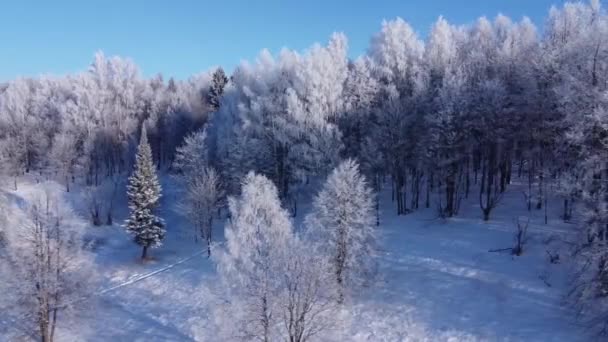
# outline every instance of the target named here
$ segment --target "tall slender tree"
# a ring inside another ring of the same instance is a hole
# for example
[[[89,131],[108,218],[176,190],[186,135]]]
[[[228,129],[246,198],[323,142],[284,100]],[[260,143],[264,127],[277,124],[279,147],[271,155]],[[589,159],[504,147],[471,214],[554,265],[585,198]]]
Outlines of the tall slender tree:
[[[329,176],[322,189],[315,199],[313,205],[313,211],[307,219],[312,234],[321,241],[322,247],[332,260],[333,270],[338,287],[340,302],[344,299],[345,291],[347,287],[360,283],[371,267],[374,253],[375,234],[374,198],[364,176],[360,173],[358,164],[353,159],[348,159],[340,164]]]
[[[273,340],[274,331],[278,315],[278,306],[281,281],[285,275],[285,269],[282,264],[286,257],[292,237],[293,228],[288,211],[281,207],[277,189],[271,181],[265,177],[251,172],[244,179],[240,198],[229,198],[229,207],[231,218],[225,229],[226,241],[226,249],[216,253],[220,278],[231,299],[231,304],[228,308],[232,314],[233,324],[237,325],[243,340],[257,340],[267,342]]]

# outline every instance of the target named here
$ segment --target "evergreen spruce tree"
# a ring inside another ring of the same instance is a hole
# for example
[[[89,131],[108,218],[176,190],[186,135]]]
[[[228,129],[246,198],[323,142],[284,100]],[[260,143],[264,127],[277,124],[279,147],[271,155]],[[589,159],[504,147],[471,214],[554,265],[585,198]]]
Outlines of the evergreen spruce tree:
[[[130,215],[125,224],[126,230],[134,236],[134,241],[138,244],[143,247],[142,255],[142,259],[146,258],[148,248],[160,246],[165,234],[164,222],[160,217],[156,216],[154,212],[158,205],[161,194],[161,188],[156,174],[152,156],[151,148],[147,140],[145,125],[142,130],[140,142],[136,156],[136,162],[134,172],[129,178],[129,183],[127,186],[127,192],[129,203]]]
[[[213,74],[212,79],[212,84],[210,87],[208,95],[208,101],[211,106],[215,110],[219,109],[220,105],[220,100],[223,94],[224,89],[229,80],[224,71],[220,66]]]

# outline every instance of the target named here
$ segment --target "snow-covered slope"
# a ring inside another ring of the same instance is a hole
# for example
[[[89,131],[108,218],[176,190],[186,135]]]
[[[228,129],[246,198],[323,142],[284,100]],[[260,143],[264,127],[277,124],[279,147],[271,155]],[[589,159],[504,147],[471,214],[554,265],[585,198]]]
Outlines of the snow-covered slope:
[[[519,187],[515,184],[510,188],[489,222],[482,222],[476,195],[464,201],[458,217],[445,220],[437,218],[435,209],[423,209],[405,216],[396,216],[388,188],[382,194],[378,280],[365,291],[354,296],[352,312],[345,314],[345,325],[335,339],[354,341],[587,341],[583,329],[575,325],[572,312],[562,304],[565,291],[568,261],[563,254],[561,264],[550,264],[546,250],[560,247],[554,242],[572,235],[575,226],[562,223],[558,218],[559,206],[549,208],[550,223],[545,225],[540,211],[527,212]],[[74,318],[60,322],[60,341],[213,341],[212,320],[207,309],[211,299],[208,289],[214,278],[214,267],[203,251],[203,244],[195,244],[187,224],[172,209],[179,195],[175,185],[168,179],[164,179],[163,215],[167,222],[167,239],[162,247],[151,251],[154,261],[143,264],[138,260],[140,251],[120,225],[125,213],[124,209],[112,227],[87,227],[90,238],[97,241],[95,251],[97,271],[101,280],[98,290],[77,305],[82,308]],[[529,240],[523,255],[518,257],[505,253],[488,251],[512,246],[515,228],[514,219],[520,216],[530,217]],[[12,200],[22,200],[39,184],[25,183],[9,196]],[[302,196],[297,222],[309,207],[308,196]],[[77,189],[67,195],[76,206],[83,201]],[[221,238],[222,223],[215,226],[215,236]],[[16,327],[2,327],[4,333]]]
[[[381,230],[384,240],[381,273],[386,282],[370,306],[383,302],[394,306],[402,305],[413,310],[412,316],[415,321],[425,325],[429,331],[437,333],[452,331],[459,340],[467,336],[486,341],[574,341],[585,340],[580,330],[571,319],[574,315],[562,306],[565,291],[567,264],[551,264],[548,259],[547,248],[553,253],[561,246],[553,241],[565,238],[573,233],[574,226],[562,223],[558,218],[558,208],[550,208],[550,223],[544,226],[543,212],[537,211],[528,212],[517,185],[509,190],[489,222],[482,221],[476,193],[464,202],[458,217],[446,220],[438,219],[432,209],[427,209],[402,217],[390,216],[390,205],[385,204]],[[529,217],[528,240],[522,257],[512,256],[509,252],[495,253],[488,250],[513,246],[517,217]],[[391,199],[384,197],[385,203]]]

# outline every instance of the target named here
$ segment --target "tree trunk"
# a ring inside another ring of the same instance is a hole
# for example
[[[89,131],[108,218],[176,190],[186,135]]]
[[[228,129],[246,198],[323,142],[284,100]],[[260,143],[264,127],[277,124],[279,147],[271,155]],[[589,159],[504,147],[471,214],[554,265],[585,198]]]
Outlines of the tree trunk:
[[[380,213],[379,209],[380,205],[380,193],[381,189],[379,175],[377,174],[376,173],[375,178],[376,195],[375,197],[376,201],[375,205],[376,213],[376,226],[380,226]]]
[[[395,186],[395,195],[397,202],[397,215],[401,215],[405,214],[405,210],[404,209],[405,207],[404,200],[406,197],[404,193],[404,176],[400,174],[399,173],[396,177]]]
[[[520,178],[522,177],[523,169],[524,160],[523,155],[520,159],[520,161],[518,167],[518,178]]]
[[[413,177],[411,184],[411,194],[410,207],[413,211],[416,207],[416,203],[417,183],[417,179],[418,175],[417,174],[417,170],[414,170],[412,175]]]
[[[212,232],[212,226],[213,220],[212,222],[212,217],[210,217],[207,223],[208,224],[206,236],[207,248],[207,252],[209,258],[211,256],[211,252]]]
[[[495,157],[490,157],[490,160],[488,162],[487,172],[488,172],[487,178],[486,193],[486,207],[484,211],[484,221],[488,221],[489,219],[490,210],[491,210],[493,204],[491,202],[492,190],[494,179],[494,175],[493,158]]]
[[[478,182],[478,173],[481,166],[481,160],[480,153],[478,152],[476,154],[475,152],[473,156],[474,180],[474,184],[476,185]]]
[[[40,332],[41,336],[41,342],[52,342],[51,338],[48,331],[48,323],[44,321],[44,319],[43,318],[39,325]]]
[[[52,319],[50,336],[50,340],[48,341],[52,342],[54,339],[56,325],[57,319],[58,309],[56,308],[53,309]]]
[[[415,209],[419,209],[420,193],[421,184],[422,174],[417,174],[416,183],[415,205]]]
[[[266,342],[270,342],[270,337],[269,328],[270,322],[269,317],[268,302],[266,296],[267,295],[263,295],[262,300],[262,323],[261,321],[263,328],[263,341]]]
[[[489,221],[489,216],[490,212],[486,209],[488,208],[484,208],[483,211],[483,220],[485,221]]]
[[[568,222],[570,219],[570,209],[569,211],[570,205],[569,200],[570,199],[566,198],[564,200],[564,205],[563,220],[564,222]]]
[[[450,178],[452,177],[448,175],[448,179],[446,181],[446,207],[445,211],[448,217],[452,217],[453,215],[454,210],[453,206],[454,202],[454,180]]]
[[[545,195],[545,224],[547,224],[549,220],[547,212],[547,198]]]
[[[113,223],[112,213],[111,210],[108,210],[107,214],[106,225],[111,226]]]
[[[468,200],[470,189],[470,159],[467,155],[466,166],[466,170],[465,189],[465,198],[467,198]]]
[[[542,155],[541,154],[540,161],[539,184],[538,185],[539,191],[539,195],[537,201],[536,209],[538,210],[542,209],[543,201],[543,197],[545,196],[544,191],[544,181],[545,183],[544,174],[544,163]]]
[[[486,164],[482,163],[481,168],[482,166],[481,173],[481,180],[479,196],[480,200],[480,205],[482,210],[483,216],[484,221],[487,221],[489,219],[486,214],[486,209],[483,205],[483,195],[485,191],[486,181]]]
[[[448,217],[454,216],[456,211],[456,179],[458,171],[458,166],[455,162],[450,164],[448,172],[450,172],[446,178],[446,213]]]
[[[405,171],[402,177],[402,184],[400,188],[402,193],[403,198],[401,202],[401,213],[405,215],[406,213],[407,215],[407,174]]]
[[[144,260],[146,259],[147,255],[148,246],[143,246],[142,252],[141,259]]]
[[[499,179],[495,179],[497,171],[496,163],[497,157],[497,150],[495,146],[491,146],[488,150],[486,161],[482,163],[482,175],[480,191],[480,206],[482,210],[484,222],[489,220],[489,214],[496,204],[497,200],[497,196],[496,192],[500,186]],[[485,206],[483,198],[485,194]]]
[[[507,161],[507,169],[506,180],[506,184],[509,185],[511,184],[512,174],[513,165],[512,164],[512,159],[510,155]]]
[[[532,189],[534,170],[532,164],[534,163],[530,162],[531,165],[529,166],[528,171],[528,204],[527,202],[528,211],[531,211],[532,195]]]

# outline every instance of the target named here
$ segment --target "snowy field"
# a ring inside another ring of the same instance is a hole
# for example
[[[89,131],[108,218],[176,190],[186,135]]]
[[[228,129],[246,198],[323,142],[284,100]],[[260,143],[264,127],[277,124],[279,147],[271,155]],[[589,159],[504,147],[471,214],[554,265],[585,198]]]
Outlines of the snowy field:
[[[351,316],[336,339],[348,341],[588,341],[584,330],[572,321],[573,314],[563,304],[568,263],[565,253],[561,253],[561,264],[550,264],[546,250],[560,248],[559,240],[568,238],[574,227],[559,221],[557,204],[549,209],[550,224],[544,225],[541,211],[527,212],[519,185],[512,185],[489,222],[482,222],[476,194],[463,201],[459,217],[446,220],[438,218],[435,209],[423,209],[405,216],[395,216],[389,188],[383,192],[381,209],[379,272],[376,282],[353,299]],[[76,305],[81,308],[73,321],[60,321],[59,341],[213,341],[208,314],[208,286],[214,280],[214,266],[202,251],[202,245],[195,244],[187,224],[171,209],[179,194],[171,182],[164,182],[163,215],[167,222],[167,238],[161,248],[152,250],[153,261],[143,264],[139,260],[140,250],[118,224],[111,227],[88,227],[90,237],[95,240],[95,261],[101,281],[99,291]],[[505,253],[488,251],[512,246],[515,228],[514,219],[519,216],[530,216],[529,240],[523,255],[518,257]],[[22,183],[16,192],[10,191],[9,196],[16,206],[23,203],[38,184]],[[5,316],[0,331],[11,340],[18,340],[19,329]],[[77,210],[82,211],[82,199],[77,190],[66,195]],[[300,206],[300,213],[307,211],[309,200],[304,198]],[[222,222],[215,226],[215,237],[222,237]],[[117,221],[126,216],[126,207]]]

